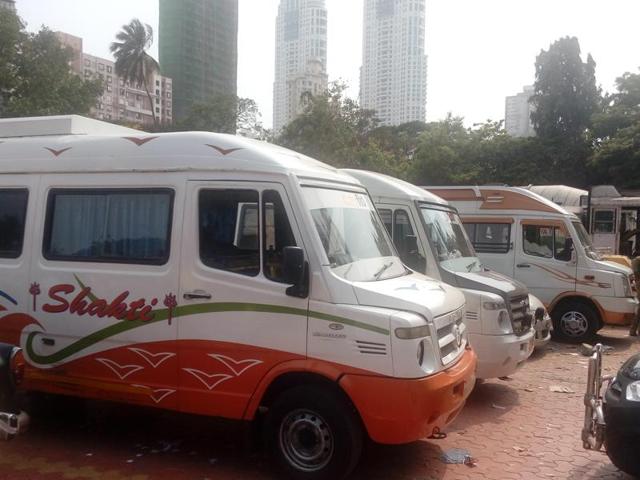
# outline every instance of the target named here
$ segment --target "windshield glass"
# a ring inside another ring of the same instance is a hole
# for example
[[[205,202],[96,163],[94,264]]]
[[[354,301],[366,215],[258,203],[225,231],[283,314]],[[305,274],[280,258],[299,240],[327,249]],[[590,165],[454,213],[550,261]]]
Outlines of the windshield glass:
[[[452,272],[477,272],[482,270],[481,263],[477,257],[459,217],[455,211],[422,205],[420,209],[426,226],[428,237],[437,259],[442,267]]]
[[[383,226],[368,196],[363,193],[318,188],[304,187],[303,192],[317,231],[329,261],[329,265],[336,275],[352,281],[375,281],[403,275],[407,272],[390,243]]]
[[[591,258],[600,261],[601,257],[594,249],[591,238],[582,223],[578,221],[574,221],[572,224],[577,234],[579,241],[582,245],[584,249],[587,256]]]

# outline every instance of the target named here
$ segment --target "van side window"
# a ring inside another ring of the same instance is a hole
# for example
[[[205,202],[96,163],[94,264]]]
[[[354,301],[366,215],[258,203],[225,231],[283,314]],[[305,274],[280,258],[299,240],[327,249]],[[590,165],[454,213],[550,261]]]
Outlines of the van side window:
[[[570,261],[572,257],[572,245],[571,237],[567,235],[565,231],[555,226],[554,231],[554,256],[557,260],[566,261]]]
[[[28,191],[25,189],[4,189],[0,191],[0,258],[18,258],[22,253],[28,197]]]
[[[417,238],[411,224],[408,212],[402,209],[396,209],[393,215],[393,241],[400,257],[406,265],[415,270],[423,272],[426,267],[426,259],[420,253],[418,247]]]
[[[173,197],[173,190],[164,189],[55,189],[50,192],[48,200],[43,255],[49,260],[84,262],[100,262],[162,265],[168,261],[170,250],[170,240]]]
[[[615,210],[595,210],[593,216],[593,233],[615,233]]]
[[[230,190],[202,190],[199,195],[199,248],[201,261],[209,267],[249,276],[257,276],[260,271],[259,222],[258,206],[259,196],[258,191],[248,190]]]
[[[269,190],[263,192],[262,198],[263,218],[263,243],[264,253],[263,257],[264,267],[264,275],[271,280],[281,283],[285,283],[283,267],[283,251],[285,247],[292,246],[297,246],[281,197],[277,191]]]
[[[378,212],[385,227],[390,235],[392,235],[392,211],[389,209],[379,209]]]
[[[511,224],[481,223],[465,223],[464,226],[475,250],[480,253],[508,253],[511,247],[511,242],[510,238],[511,228]]]
[[[526,254],[546,258],[553,258],[554,242],[554,227],[549,226],[527,225],[523,225],[523,249]]]

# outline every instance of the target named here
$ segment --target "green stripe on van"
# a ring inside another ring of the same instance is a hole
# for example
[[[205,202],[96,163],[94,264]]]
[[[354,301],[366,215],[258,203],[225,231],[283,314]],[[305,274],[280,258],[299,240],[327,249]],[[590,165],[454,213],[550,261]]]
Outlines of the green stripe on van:
[[[199,314],[221,312],[248,312],[271,313],[302,316],[306,316],[334,323],[338,323],[388,336],[391,332],[387,329],[350,319],[314,311],[268,304],[234,303],[208,303],[176,307],[172,315],[173,319]],[[38,355],[33,348],[33,342],[40,332],[31,332],[27,338],[26,350],[30,358],[35,362],[41,365],[49,365],[63,361],[75,354],[100,342],[119,334],[168,319],[169,315],[168,309],[154,311],[154,319],[150,321],[121,321],[113,325],[97,331],[50,355]]]

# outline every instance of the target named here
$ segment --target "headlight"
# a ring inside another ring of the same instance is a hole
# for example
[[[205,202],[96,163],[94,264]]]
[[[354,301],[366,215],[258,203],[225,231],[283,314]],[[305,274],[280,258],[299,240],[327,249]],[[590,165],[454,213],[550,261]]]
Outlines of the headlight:
[[[428,325],[423,325],[423,326],[403,328],[395,328],[395,334],[397,338],[406,340],[419,338],[428,337],[430,333]]]
[[[499,310],[506,309],[506,305],[504,301],[502,300],[498,300],[500,301],[486,301],[482,303],[483,308],[487,310]]]
[[[640,402],[640,381],[630,383],[627,387],[626,392],[626,398],[629,402],[630,401]]]

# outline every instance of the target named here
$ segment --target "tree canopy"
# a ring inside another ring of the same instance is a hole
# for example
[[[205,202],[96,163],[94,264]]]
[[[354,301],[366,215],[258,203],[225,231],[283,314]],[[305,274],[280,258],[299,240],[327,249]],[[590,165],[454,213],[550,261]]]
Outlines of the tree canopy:
[[[73,57],[72,51],[61,44],[54,33],[44,27],[38,33],[29,33],[24,30],[24,25],[17,15],[8,9],[0,8],[0,117],[12,117],[75,114],[88,114],[103,89],[100,80],[85,80],[70,71],[69,63]]]

